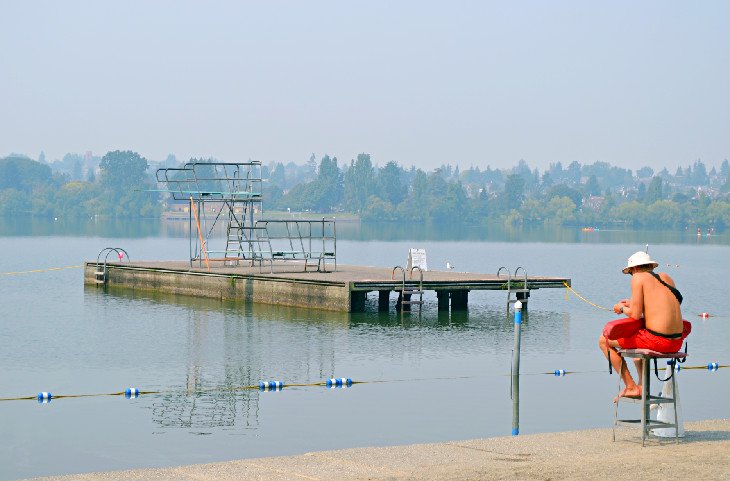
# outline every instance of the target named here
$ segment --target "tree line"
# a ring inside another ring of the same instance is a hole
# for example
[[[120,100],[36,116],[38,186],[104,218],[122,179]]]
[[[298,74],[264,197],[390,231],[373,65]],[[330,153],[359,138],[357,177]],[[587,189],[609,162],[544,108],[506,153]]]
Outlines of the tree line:
[[[447,164],[428,172],[415,167],[406,168],[393,161],[380,166],[372,162],[371,155],[363,153],[341,166],[336,158],[325,154],[318,162],[313,154],[304,165],[292,163],[271,163],[263,167],[265,209],[271,210],[311,211],[325,214],[351,212],[367,221],[444,222],[575,225],[596,227],[617,226],[640,228],[685,228],[699,225],[723,229],[730,225],[730,166],[725,159],[718,168],[709,169],[700,159],[671,173],[665,168],[658,172],[646,166],[633,171],[601,162],[582,164],[576,161],[564,166],[558,161],[543,171],[530,168],[523,159],[509,169],[471,167],[464,169]],[[97,170],[89,170],[85,180],[80,180],[79,161],[68,154],[62,164],[67,170],[53,170],[48,164],[17,155],[0,159],[0,215],[65,216],[159,217],[169,199],[149,191],[156,189],[154,174],[147,159],[132,151],[112,151],[99,158]],[[173,155],[157,165],[172,166],[177,162]]]
[[[635,172],[602,162],[584,165],[574,161],[565,168],[558,161],[543,172],[531,168],[522,160],[512,169],[471,168],[464,170],[446,164],[428,173],[414,167],[406,169],[391,161],[381,167],[373,164],[369,154],[361,154],[340,169],[336,158],[322,157],[314,178],[296,185],[285,192],[272,175],[268,197],[274,208],[323,212],[355,212],[364,220],[414,222],[473,222],[497,221],[509,224],[546,224],[593,226],[618,226],[640,228],[675,228],[700,225],[723,229],[730,225],[730,166],[725,159],[718,170],[713,167],[709,172],[701,160],[671,173],[665,168],[656,173],[648,166]],[[282,165],[272,165],[272,169],[282,170]]]

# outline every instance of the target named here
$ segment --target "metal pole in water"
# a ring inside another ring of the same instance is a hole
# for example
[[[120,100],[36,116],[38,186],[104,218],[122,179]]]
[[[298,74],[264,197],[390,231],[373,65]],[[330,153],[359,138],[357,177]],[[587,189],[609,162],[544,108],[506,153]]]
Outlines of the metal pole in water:
[[[519,434],[519,376],[520,356],[521,334],[522,312],[522,303],[518,300],[514,305],[515,309],[514,322],[514,343],[512,365],[512,392],[513,412],[512,433],[513,437]]]

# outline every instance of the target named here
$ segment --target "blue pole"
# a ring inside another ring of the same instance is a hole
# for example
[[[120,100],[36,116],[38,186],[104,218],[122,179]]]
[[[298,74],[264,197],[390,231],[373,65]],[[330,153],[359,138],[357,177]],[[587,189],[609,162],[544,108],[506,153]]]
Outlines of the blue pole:
[[[513,412],[512,433],[513,437],[519,434],[519,378],[520,358],[521,336],[522,310],[522,303],[518,300],[514,305],[515,309],[514,320],[514,343],[512,365],[512,390]]]

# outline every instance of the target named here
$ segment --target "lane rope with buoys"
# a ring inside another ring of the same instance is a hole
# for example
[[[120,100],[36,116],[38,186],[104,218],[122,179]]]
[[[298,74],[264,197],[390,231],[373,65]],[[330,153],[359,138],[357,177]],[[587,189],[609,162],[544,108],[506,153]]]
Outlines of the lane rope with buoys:
[[[378,380],[367,380],[357,381],[350,378],[330,378],[324,381],[308,383],[285,383],[281,381],[261,381],[257,384],[223,388],[197,389],[190,394],[199,394],[218,392],[248,390],[258,390],[262,392],[281,392],[284,388],[301,387],[324,387],[328,389],[334,389],[349,388],[357,384],[394,383],[428,381],[472,379],[479,378],[509,376],[509,374],[496,374],[492,375],[458,376],[443,377]],[[65,394],[58,395],[48,391],[43,391],[33,396],[3,397],[0,401],[15,401],[36,400],[41,404],[48,404],[53,400],[64,399],[123,396],[127,399],[136,399],[143,395],[157,395],[179,393],[179,390],[141,390],[137,388],[131,387],[122,391],[107,393]],[[574,371],[562,369],[528,373],[521,373],[520,376],[532,376],[547,375],[555,377],[564,377],[568,375],[601,373],[605,370]],[[730,367],[730,365],[711,362],[707,364],[692,366],[683,366],[677,365],[677,370],[704,370],[711,372]]]

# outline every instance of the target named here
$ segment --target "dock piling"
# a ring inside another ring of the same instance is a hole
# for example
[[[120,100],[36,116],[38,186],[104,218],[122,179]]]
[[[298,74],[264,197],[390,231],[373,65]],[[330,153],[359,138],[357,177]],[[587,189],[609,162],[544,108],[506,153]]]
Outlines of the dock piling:
[[[391,290],[378,290],[378,312],[388,312],[389,310],[390,296]]]
[[[522,309],[522,302],[518,300],[514,304],[515,309],[514,320],[514,343],[511,374],[512,376],[512,384],[511,395],[513,403],[513,412],[512,435],[519,435],[519,379],[520,359],[521,337]]]

